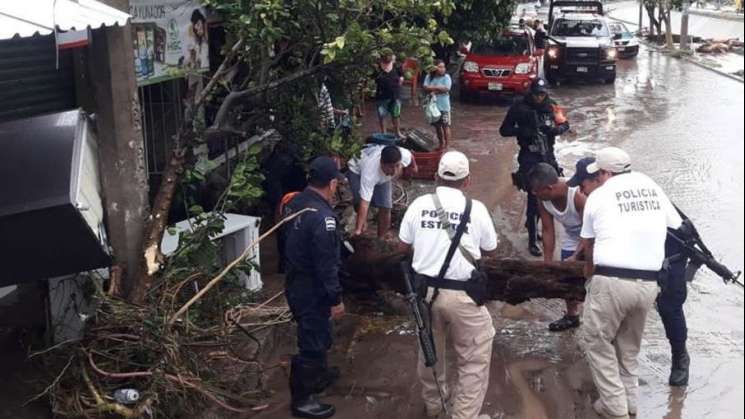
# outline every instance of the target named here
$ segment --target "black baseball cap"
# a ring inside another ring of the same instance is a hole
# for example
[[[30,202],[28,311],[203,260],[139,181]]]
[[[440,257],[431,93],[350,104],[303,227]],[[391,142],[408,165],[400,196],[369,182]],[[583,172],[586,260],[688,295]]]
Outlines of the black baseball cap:
[[[331,158],[326,156],[321,156],[313,160],[310,165],[309,179],[326,185],[334,179],[340,179],[344,177],[339,170],[337,162]]]
[[[544,78],[538,77],[532,81],[530,88],[530,92],[535,95],[536,94],[542,94],[540,93],[548,94],[548,87],[549,87],[548,83]]]
[[[568,186],[575,187],[580,186],[583,181],[592,177],[592,175],[588,172],[587,167],[596,161],[595,157],[586,157],[579,160],[576,164],[576,168],[575,173],[567,182]]]

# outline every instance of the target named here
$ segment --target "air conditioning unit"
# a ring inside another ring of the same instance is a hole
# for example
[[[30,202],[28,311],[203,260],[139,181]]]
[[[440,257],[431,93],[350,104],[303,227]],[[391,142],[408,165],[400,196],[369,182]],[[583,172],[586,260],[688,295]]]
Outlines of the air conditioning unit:
[[[237,214],[225,213],[224,229],[210,239],[219,241],[221,245],[221,255],[223,266],[225,266],[242,255],[249,246],[258,240],[261,222],[261,218]],[[178,247],[180,233],[184,231],[190,231],[197,221],[191,219],[179,222],[165,232],[161,244],[161,252],[166,256],[172,254]],[[249,273],[239,272],[241,283],[250,291],[259,291],[263,286],[260,271],[253,268]],[[254,246],[246,257],[258,267],[260,260],[259,246]]]
[[[2,123],[0,127],[0,267],[0,286],[66,275],[108,266],[110,262],[103,220],[103,209],[97,159],[97,145],[91,122],[82,110],[73,110]]]

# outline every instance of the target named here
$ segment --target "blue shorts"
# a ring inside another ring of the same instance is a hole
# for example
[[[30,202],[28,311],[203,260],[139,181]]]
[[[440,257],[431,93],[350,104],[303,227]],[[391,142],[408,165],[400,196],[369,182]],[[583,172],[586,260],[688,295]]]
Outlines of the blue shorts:
[[[573,255],[575,251],[576,250],[572,250],[562,249],[561,252],[561,260],[563,261],[567,259]]]
[[[370,203],[372,207],[387,209],[392,209],[392,186],[390,181],[375,186],[372,198]],[[353,172],[349,171],[347,175],[354,198],[353,202],[356,209],[360,202],[361,198],[359,193],[361,180],[360,175]]]

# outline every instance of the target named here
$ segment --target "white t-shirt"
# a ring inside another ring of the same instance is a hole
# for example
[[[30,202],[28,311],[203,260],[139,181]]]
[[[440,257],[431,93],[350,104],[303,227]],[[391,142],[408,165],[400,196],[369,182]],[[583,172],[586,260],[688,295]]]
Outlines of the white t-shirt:
[[[441,225],[432,196],[428,194],[417,198],[408,208],[400,225],[399,237],[402,242],[413,246],[414,252],[412,266],[417,273],[436,278],[444,262],[451,243],[448,233]],[[492,251],[497,248],[498,240],[491,216],[483,203],[473,200],[470,221],[461,239],[461,245],[471,253],[477,260],[481,258],[481,250]],[[462,192],[456,189],[445,187],[438,187],[436,191],[444,210],[448,214],[452,228],[456,228],[465,209],[466,199]],[[456,251],[444,278],[452,280],[468,280],[474,268],[462,255],[460,251]]]
[[[364,148],[361,152],[361,156],[357,159],[350,160],[348,163],[349,170],[356,174],[360,175],[360,195],[361,199],[371,202],[375,186],[388,182],[394,178],[385,174],[381,169],[380,155],[385,146],[381,145],[371,145]],[[413,155],[409,150],[399,147],[402,158],[401,162],[404,167],[410,166],[413,159]]]
[[[641,173],[633,172],[612,177],[602,186],[590,194],[585,205],[581,237],[587,239],[595,238],[593,261],[595,265],[622,268],[655,271],[661,269],[665,254],[664,247],[668,228],[679,228],[682,220],[663,190],[652,179]]]

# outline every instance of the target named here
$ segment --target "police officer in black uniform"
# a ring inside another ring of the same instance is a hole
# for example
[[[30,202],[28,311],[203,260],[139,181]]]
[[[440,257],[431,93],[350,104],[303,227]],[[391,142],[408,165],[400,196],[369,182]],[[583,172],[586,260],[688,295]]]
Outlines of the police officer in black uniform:
[[[536,257],[543,255],[537,244],[537,232],[536,225],[538,217],[538,202],[536,198],[528,189],[526,184],[527,174],[539,163],[547,163],[553,166],[561,176],[563,172],[557,162],[554,152],[555,137],[569,131],[569,125],[558,106],[548,95],[548,83],[542,78],[536,78],[531,85],[529,93],[523,99],[516,102],[511,106],[500,128],[500,134],[504,137],[516,137],[520,148],[518,157],[519,169],[517,173],[513,174],[513,181],[518,188],[528,193],[528,203],[526,213],[527,218],[526,225],[529,237],[529,252]]]
[[[670,261],[667,278],[656,301],[657,309],[665,329],[667,338],[670,344],[672,353],[672,365],[669,381],[670,386],[688,386],[690,358],[686,348],[687,336],[687,325],[683,305],[687,297],[686,269],[688,258],[682,245],[669,236],[674,233],[669,231],[665,246],[666,259]]]
[[[309,418],[327,418],[334,415],[335,407],[319,402],[316,395],[330,385],[338,376],[338,370],[328,368],[326,357],[332,343],[332,320],[340,317],[345,313],[338,273],[340,265],[340,240],[336,217],[331,205],[341,175],[336,162],[327,157],[320,157],[311,162],[308,187],[288,204],[293,213],[308,208],[314,209],[299,216],[287,227],[286,256],[287,260],[286,297],[290,308],[297,324],[298,354],[292,358],[290,380],[290,387],[292,398],[291,409],[294,417]]]

